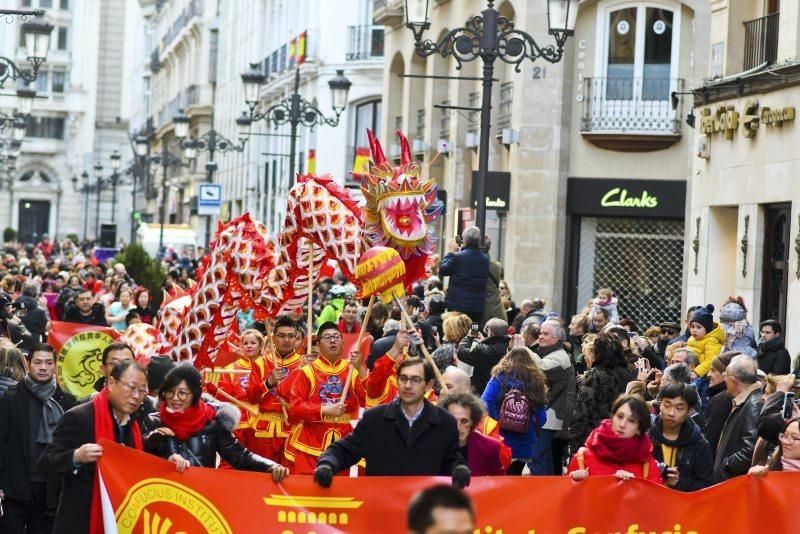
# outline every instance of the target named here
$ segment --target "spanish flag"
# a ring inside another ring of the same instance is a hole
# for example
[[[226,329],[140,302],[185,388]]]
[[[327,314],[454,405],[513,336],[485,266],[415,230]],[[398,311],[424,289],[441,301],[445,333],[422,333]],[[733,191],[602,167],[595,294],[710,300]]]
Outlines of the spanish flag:
[[[297,40],[296,54],[297,58],[297,64],[299,65],[304,63],[306,58],[306,48],[307,32],[302,32],[299,36]]]
[[[296,60],[295,56],[297,52],[297,39],[293,39],[290,41],[289,52],[289,62],[290,64],[294,64]]]
[[[357,180],[361,178],[361,176],[369,173],[370,149],[362,147],[357,147],[355,151],[355,156],[352,170],[353,178]]]
[[[316,153],[315,149],[308,149],[307,168],[307,174],[316,174]]]

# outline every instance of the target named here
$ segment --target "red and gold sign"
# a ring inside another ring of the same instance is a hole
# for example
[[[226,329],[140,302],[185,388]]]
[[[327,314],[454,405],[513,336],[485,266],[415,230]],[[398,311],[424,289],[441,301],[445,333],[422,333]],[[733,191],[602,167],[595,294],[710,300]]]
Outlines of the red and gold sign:
[[[57,377],[59,383],[63,389],[79,399],[85,398],[95,392],[93,386],[101,375],[100,369],[102,353],[106,346],[118,339],[119,333],[112,328],[57,321],[52,321],[52,329],[48,334],[48,341],[54,348],[56,355]]]

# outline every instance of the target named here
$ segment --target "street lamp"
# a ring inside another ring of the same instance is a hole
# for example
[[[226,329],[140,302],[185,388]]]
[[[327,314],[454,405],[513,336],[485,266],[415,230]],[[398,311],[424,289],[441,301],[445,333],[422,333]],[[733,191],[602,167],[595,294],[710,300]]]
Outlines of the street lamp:
[[[103,188],[103,180],[102,175],[103,171],[103,167],[99,161],[95,163],[93,168],[95,177],[95,186],[97,195],[96,200],[95,227],[95,231],[97,235],[95,235],[95,240],[99,242],[100,232],[100,211],[101,195]]]
[[[17,92],[18,110],[19,114],[27,117],[31,114],[34,101],[36,97],[36,91],[29,89],[18,89]]]
[[[31,83],[37,79],[41,64],[46,60],[50,45],[51,36],[54,26],[41,19],[36,19],[23,23],[22,28],[25,42],[26,56],[33,68],[29,71],[23,71],[9,58],[0,56],[0,87],[2,87],[9,78],[13,80],[21,77],[26,83]]]
[[[83,195],[84,204],[83,202],[83,237],[84,243],[88,238],[88,204],[91,187],[89,183],[89,176],[88,172],[84,171],[81,175],[80,188],[79,185],[79,181],[77,177],[73,176],[72,179],[73,190],[76,192],[81,192]]]
[[[121,164],[121,156],[117,150],[114,150],[110,157],[112,172],[111,180],[112,190],[112,205],[111,222],[116,223],[116,190],[119,183],[119,175],[118,171]]]
[[[457,70],[465,63],[481,58],[483,65],[481,119],[477,192],[476,225],[484,236],[485,232],[485,188],[488,175],[492,90],[494,61],[498,59],[514,66],[516,72],[520,72],[521,64],[527,59],[534,61],[539,58],[555,64],[561,60],[567,38],[574,34],[579,0],[547,0],[548,33],[555,37],[555,45],[540,46],[530,35],[515,28],[513,22],[501,15],[493,6],[494,1],[488,0],[486,9],[482,13],[467,20],[464,27],[451,30],[438,42],[423,38],[424,31],[430,29],[431,0],[405,0],[406,25],[413,33],[415,41],[415,53],[423,58],[437,53],[444,57],[452,56],[457,62]]]
[[[161,138],[161,153],[150,157],[150,149],[149,138],[143,135],[138,135],[135,141],[135,152],[145,165],[155,164],[162,166],[162,196],[160,210],[159,254],[162,253],[164,238],[164,226],[166,222],[166,204],[168,192],[168,168],[188,167],[189,165],[178,156],[169,151],[169,143],[165,136]],[[189,118],[181,111],[173,119],[175,140],[182,144],[188,132]]]
[[[295,70],[295,77],[293,89],[293,93],[287,98],[263,112],[256,112],[259,102],[260,88],[264,83],[266,78],[261,71],[259,63],[252,63],[249,70],[241,75],[244,88],[245,100],[250,110],[249,120],[272,122],[274,126],[286,124],[291,124],[289,164],[289,172],[291,180],[295,180],[295,157],[298,125],[302,124],[313,129],[313,126],[326,124],[334,128],[338,125],[340,116],[346,107],[349,89],[352,84],[344,75],[343,70],[336,70],[336,76],[328,82],[331,93],[332,108],[336,117],[326,118],[320,110],[300,96],[300,74],[299,65]],[[245,127],[243,122],[240,126]]]

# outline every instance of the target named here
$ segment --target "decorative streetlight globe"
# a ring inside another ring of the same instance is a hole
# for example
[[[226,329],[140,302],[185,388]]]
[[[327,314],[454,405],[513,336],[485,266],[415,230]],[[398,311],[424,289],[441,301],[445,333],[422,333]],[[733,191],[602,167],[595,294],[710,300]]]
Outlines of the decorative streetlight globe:
[[[18,116],[14,119],[13,124],[12,139],[15,141],[21,141],[25,136],[27,128],[27,124],[25,118]]]
[[[250,70],[240,75],[244,86],[244,91],[245,101],[252,111],[258,105],[260,90],[266,79],[265,75],[261,71],[259,63],[250,63]]]
[[[102,165],[99,162],[94,165],[93,170],[94,168],[95,177],[98,181],[102,179],[102,175],[103,169]]]
[[[121,156],[117,150],[114,150],[110,157],[111,162],[111,166],[114,171],[116,171],[120,168],[121,162]]]
[[[335,78],[330,79],[328,83],[331,93],[332,107],[337,116],[346,108],[349,90],[352,84],[348,78],[344,76],[344,70],[337,70]]]
[[[49,51],[51,36],[54,26],[41,19],[35,19],[22,24],[22,31],[25,37],[26,58],[34,65],[34,71],[38,70],[38,68],[45,60]]]
[[[144,157],[147,155],[149,144],[148,138],[143,135],[138,135],[135,140],[135,149],[136,155],[140,157]]]
[[[428,29],[429,25],[430,9],[430,0],[405,0],[405,14],[407,24],[412,25],[418,28],[423,28]]]
[[[18,89],[17,92],[18,112],[21,114],[26,116],[31,114],[33,106],[34,101],[36,97],[36,91],[29,89]]]
[[[181,109],[177,115],[173,117],[174,129],[174,133],[175,137],[179,139],[183,139],[187,137],[188,133],[189,124],[190,120],[188,116],[184,114],[183,109]]]
[[[248,114],[244,111],[241,116],[236,119],[238,137],[242,140],[246,139],[250,132],[252,121]]]
[[[558,40],[565,41],[568,36],[573,36],[577,17],[579,0],[547,0],[548,12],[548,30],[549,34],[555,36]]]

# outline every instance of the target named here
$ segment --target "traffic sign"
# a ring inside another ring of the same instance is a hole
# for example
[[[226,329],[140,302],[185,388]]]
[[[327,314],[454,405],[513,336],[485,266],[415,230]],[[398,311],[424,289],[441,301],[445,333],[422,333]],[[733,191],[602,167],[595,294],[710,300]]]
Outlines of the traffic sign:
[[[219,215],[222,202],[221,197],[221,185],[217,184],[202,184],[199,186],[198,205],[197,215]]]

